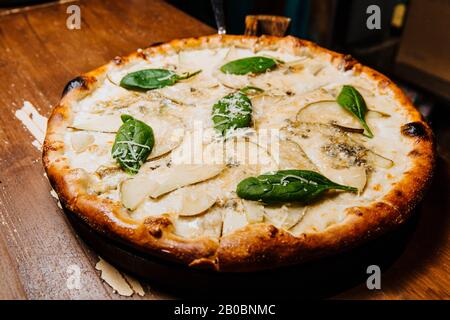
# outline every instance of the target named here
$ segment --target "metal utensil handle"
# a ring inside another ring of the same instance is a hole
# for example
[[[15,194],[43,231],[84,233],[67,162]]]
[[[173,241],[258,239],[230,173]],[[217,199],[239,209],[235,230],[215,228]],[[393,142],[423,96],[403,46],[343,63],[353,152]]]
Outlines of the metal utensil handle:
[[[218,34],[224,34],[226,33],[225,22],[223,0],[211,0],[211,2],[215,18],[218,31]]]

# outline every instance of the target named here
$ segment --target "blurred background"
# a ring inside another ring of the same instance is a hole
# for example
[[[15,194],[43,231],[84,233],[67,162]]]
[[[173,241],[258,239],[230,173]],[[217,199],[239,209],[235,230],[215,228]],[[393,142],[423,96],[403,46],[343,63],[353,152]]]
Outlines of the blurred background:
[[[400,85],[423,114],[432,124],[434,128],[445,131],[440,137],[450,146],[450,125],[450,0],[223,0],[224,4],[227,33],[234,34],[243,34],[245,30],[245,16],[262,14],[283,16],[291,19],[287,34],[314,41],[320,45],[339,52],[350,54],[363,63],[376,69],[387,75]],[[165,0],[174,6],[212,27],[216,27],[211,0]],[[371,5],[377,5],[380,9],[380,29],[367,29],[366,22],[370,15],[366,9]],[[33,0],[0,0],[0,11],[18,7],[51,1]]]

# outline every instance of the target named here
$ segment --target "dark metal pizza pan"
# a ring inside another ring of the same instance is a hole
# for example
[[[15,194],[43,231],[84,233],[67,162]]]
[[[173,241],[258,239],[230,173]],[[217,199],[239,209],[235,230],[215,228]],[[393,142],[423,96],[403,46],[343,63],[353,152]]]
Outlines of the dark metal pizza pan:
[[[114,239],[93,229],[72,212],[65,210],[66,214],[70,222],[81,238],[103,258],[119,269],[142,279],[146,279],[154,287],[177,296],[189,298],[202,297],[212,298],[225,297],[237,298],[241,297],[304,298],[322,298],[331,297],[345,290],[365,282],[368,277],[367,266],[378,265],[383,273],[404,250],[406,244],[417,223],[417,213],[407,223],[392,232],[352,250],[332,256],[295,266],[265,271],[248,273],[219,273],[211,271],[193,269],[180,264],[164,260],[140,251],[119,239]]]

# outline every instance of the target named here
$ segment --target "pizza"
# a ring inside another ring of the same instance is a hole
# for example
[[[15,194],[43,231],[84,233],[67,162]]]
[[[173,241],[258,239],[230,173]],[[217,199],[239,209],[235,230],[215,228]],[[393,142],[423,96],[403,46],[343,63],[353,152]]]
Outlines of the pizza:
[[[347,56],[329,51],[310,42],[291,37],[213,35],[199,38],[181,39],[139,50],[127,56],[115,58],[104,66],[75,78],[66,85],[61,101],[52,111],[44,144],[43,161],[47,174],[63,205],[82,219],[93,229],[114,239],[120,239],[138,250],[192,267],[226,272],[259,270],[294,264],[343,251],[382,234],[404,222],[422,196],[431,178],[434,164],[434,145],[432,130],[400,89],[390,79]]]

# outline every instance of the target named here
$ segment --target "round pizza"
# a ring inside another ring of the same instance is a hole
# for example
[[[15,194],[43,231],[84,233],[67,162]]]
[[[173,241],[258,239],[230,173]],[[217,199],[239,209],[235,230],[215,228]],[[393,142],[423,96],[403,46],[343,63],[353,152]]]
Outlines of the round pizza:
[[[110,63],[76,78],[67,84],[60,102],[54,109],[48,123],[43,156],[46,172],[62,203],[94,229],[114,239],[119,239],[146,253],[193,267],[224,271],[253,271],[298,263],[342,251],[381,234],[402,223],[420,199],[431,177],[434,163],[433,133],[412,104],[391,80],[347,56],[327,50],[307,41],[291,37],[213,35],[204,37],[176,40],[144,49],[123,57],[116,57]]]

